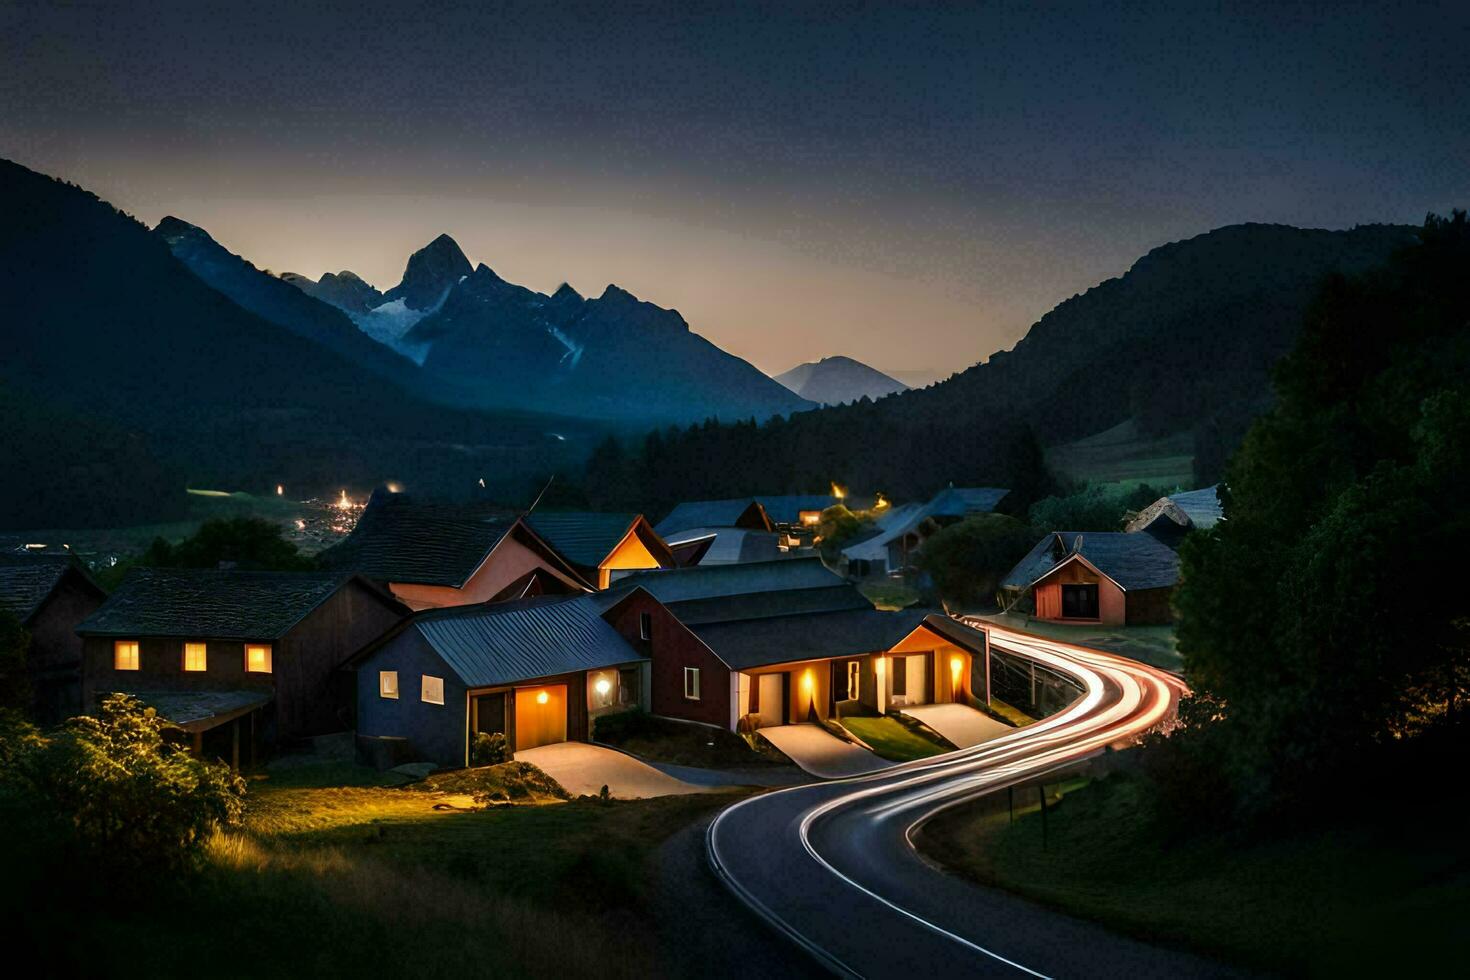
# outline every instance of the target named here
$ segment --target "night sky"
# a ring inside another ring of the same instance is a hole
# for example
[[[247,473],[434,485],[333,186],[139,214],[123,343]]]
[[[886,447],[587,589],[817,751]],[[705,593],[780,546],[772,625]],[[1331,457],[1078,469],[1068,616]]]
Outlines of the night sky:
[[[681,313],[709,339],[773,372],[827,354],[848,353],[883,369],[955,370],[1009,345],[1054,304],[1122,271],[1149,248],[1231,223],[1253,220],[1335,228],[1373,221],[1412,222],[1470,201],[1470,4],[995,5],[966,10],[838,4],[750,6],[557,4],[260,3],[0,3],[0,155],[82,184],[150,224],[168,212],[198,224],[261,267],[312,274],[350,268],[384,289],[398,281],[407,254],[444,230],[504,277],[548,292],[564,280],[593,295],[611,281]]]

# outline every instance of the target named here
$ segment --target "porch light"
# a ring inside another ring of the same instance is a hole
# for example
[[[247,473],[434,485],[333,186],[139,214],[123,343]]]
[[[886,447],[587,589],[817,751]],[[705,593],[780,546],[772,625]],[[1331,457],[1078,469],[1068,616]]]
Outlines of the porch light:
[[[545,690],[538,692],[536,699],[537,704],[542,705],[548,704],[549,696]]]
[[[963,666],[963,658],[958,655],[951,656],[950,665],[953,685],[957,688],[959,684]]]
[[[814,676],[811,670],[807,669],[803,673],[801,682],[803,690],[809,694],[812,692],[814,685]]]
[[[606,697],[609,693],[611,689],[610,681],[606,677],[598,679],[594,686],[596,693],[601,696]]]

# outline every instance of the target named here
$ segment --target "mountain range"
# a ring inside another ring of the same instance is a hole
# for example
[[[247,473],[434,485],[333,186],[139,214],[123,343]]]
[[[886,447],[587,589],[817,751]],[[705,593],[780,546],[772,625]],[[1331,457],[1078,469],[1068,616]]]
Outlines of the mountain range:
[[[426,384],[440,397],[470,407],[527,409],[600,419],[664,423],[786,415],[814,407],[739,358],[727,353],[694,332],[679,313],[642,300],[613,284],[590,300],[565,283],[550,296],[504,280],[483,264],[473,267],[451,236],[441,235],[409,257],[401,283],[381,294],[348,271],[316,281],[290,273],[281,278],[309,295],[337,305],[370,338],[420,364]]]
[[[845,404],[865,398],[876,400],[887,395],[907,390],[909,386],[852,358],[838,355],[799,365],[775,377],[777,381],[801,397],[825,406]]]

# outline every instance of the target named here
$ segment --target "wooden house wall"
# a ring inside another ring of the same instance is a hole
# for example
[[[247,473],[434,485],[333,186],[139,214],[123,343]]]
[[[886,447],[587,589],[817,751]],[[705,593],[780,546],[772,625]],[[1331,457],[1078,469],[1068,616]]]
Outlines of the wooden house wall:
[[[636,650],[650,657],[650,711],[655,714],[724,727],[731,725],[732,672],[703,642],[660,603],[647,593],[637,591],[606,613],[605,618]],[[700,697],[697,701],[684,698],[684,667],[700,668]],[[651,640],[642,640],[640,633],[640,616],[645,613],[651,616]]]
[[[444,767],[461,767],[467,764],[468,711],[467,688],[416,628],[402,630],[356,666],[357,729],[358,735],[407,739],[416,756]],[[421,701],[422,676],[426,675],[443,678],[444,705],[437,705]],[[396,699],[380,697],[379,671],[396,670],[399,694]]]
[[[44,724],[54,724],[83,711],[82,672],[85,645],[75,631],[77,626],[101,605],[105,597],[78,572],[68,571],[50,595],[32,615],[25,625],[30,634],[28,668],[31,676],[35,716]]]

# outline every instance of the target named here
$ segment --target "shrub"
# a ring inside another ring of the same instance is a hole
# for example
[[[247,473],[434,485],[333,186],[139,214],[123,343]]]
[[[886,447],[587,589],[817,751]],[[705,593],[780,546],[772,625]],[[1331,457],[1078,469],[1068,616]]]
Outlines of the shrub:
[[[82,715],[47,737],[12,725],[6,733],[0,756],[11,760],[4,775],[10,789],[51,826],[76,855],[105,868],[176,867],[193,861],[216,830],[240,825],[245,783],[222,764],[193,759],[184,748],[163,738],[170,724],[130,695],[114,694],[105,699],[96,718]]]
[[[472,751],[472,760],[474,765],[481,766],[494,765],[511,761],[513,757],[513,753],[504,734],[479,732],[475,736]]]
[[[942,529],[927,539],[917,557],[918,567],[929,575],[940,595],[952,605],[968,608],[983,607],[991,603],[1000,580],[1034,545],[1037,536],[1033,530],[1014,518],[998,514],[986,514],[972,517]]]

